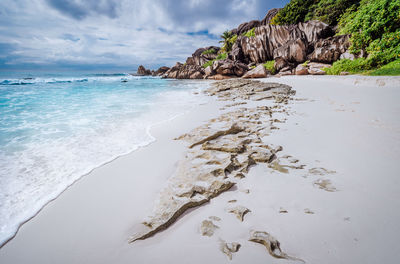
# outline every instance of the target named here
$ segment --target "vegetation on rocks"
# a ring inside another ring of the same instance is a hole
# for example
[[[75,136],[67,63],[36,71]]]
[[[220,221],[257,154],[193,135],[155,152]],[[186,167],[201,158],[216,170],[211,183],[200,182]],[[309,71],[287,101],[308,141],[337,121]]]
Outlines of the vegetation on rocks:
[[[265,68],[271,72],[273,74],[277,73],[276,72],[276,70],[274,66],[275,62],[274,60],[270,60],[272,61],[268,61],[264,64],[263,64]]]
[[[245,36],[251,38],[251,37],[255,37],[255,28],[250,29],[252,30],[247,31],[244,35]]]
[[[214,48],[210,48],[212,49],[206,50],[203,52],[202,51],[202,55],[212,54],[216,54],[217,52]]]
[[[222,38],[222,40],[218,42],[223,44],[221,50],[223,52],[230,52],[232,49],[233,44],[235,43],[237,39],[237,35],[232,33],[232,32],[228,30],[224,32],[223,33],[220,37]]]
[[[311,20],[318,20],[326,23],[330,25],[336,25],[339,21],[340,17],[350,8],[356,9],[360,1],[361,0],[292,0],[272,19],[271,24],[283,25],[294,24],[301,22],[305,22]]]
[[[222,60],[226,59],[228,55],[226,54],[228,53],[220,53],[222,54],[218,54],[218,56],[213,60],[208,61],[202,65],[203,68],[207,68],[207,67],[212,65],[214,61]]]

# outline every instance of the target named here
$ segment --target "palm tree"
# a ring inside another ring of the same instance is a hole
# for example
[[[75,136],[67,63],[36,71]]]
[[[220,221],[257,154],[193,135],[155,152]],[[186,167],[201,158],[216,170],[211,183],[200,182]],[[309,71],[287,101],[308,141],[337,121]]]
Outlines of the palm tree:
[[[220,36],[223,39],[218,43],[223,43],[223,49],[228,52],[229,51],[230,51],[232,47],[231,46],[230,39],[231,39],[233,35],[231,31],[227,30]]]

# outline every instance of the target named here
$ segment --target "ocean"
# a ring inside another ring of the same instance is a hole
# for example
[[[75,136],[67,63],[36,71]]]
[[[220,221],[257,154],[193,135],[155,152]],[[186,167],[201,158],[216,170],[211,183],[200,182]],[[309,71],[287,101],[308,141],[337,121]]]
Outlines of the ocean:
[[[14,236],[20,225],[27,221],[49,202],[54,199],[77,180],[94,169],[120,156],[131,152],[156,140],[150,133],[150,129],[153,125],[173,119],[207,100],[201,93],[205,83],[201,81],[183,81],[162,79],[155,77],[145,77],[133,76],[126,73],[42,72],[9,72],[0,72],[0,246]]]

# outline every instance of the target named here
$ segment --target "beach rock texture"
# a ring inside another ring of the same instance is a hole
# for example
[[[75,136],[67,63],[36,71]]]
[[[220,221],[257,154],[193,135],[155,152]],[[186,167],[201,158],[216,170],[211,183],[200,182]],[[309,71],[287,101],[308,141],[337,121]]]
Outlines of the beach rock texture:
[[[264,143],[261,139],[271,133],[275,119],[271,117],[275,110],[266,106],[261,106],[252,108],[241,108],[225,113],[188,133],[175,139],[187,141],[188,146],[185,158],[179,162],[173,175],[169,178],[167,186],[161,191],[152,214],[136,229],[136,233],[130,238],[129,242],[145,239],[166,228],[178,219],[188,209],[202,205],[226,191],[231,189],[241,178],[245,177],[253,165],[260,163],[268,164],[276,160],[276,153],[282,150],[282,147]],[[249,100],[253,101],[272,100],[277,104],[285,104],[294,93],[289,86],[276,83],[269,83],[240,79],[233,79],[214,83],[206,92],[212,96],[217,96],[219,100]],[[244,215],[251,211],[242,205],[230,209],[242,222]],[[204,220],[202,226],[202,233],[209,235],[215,227],[211,220]]]

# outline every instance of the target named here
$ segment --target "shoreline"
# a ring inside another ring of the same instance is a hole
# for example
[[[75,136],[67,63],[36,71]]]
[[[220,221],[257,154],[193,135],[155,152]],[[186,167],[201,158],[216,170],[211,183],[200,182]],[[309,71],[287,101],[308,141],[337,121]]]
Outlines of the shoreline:
[[[5,263],[23,263],[23,258],[19,259],[17,252],[25,251],[30,247],[35,247],[35,251],[29,250],[32,257],[26,256],[33,263],[49,263],[49,259],[56,258],[64,263],[88,259],[97,263],[106,263],[110,261],[117,263],[126,263],[134,260],[155,261],[167,258],[171,260],[179,256],[179,260],[184,264],[188,257],[181,256],[171,246],[186,245],[188,250],[201,259],[195,259],[195,263],[205,262],[204,259],[224,261],[225,257],[214,244],[216,236],[209,240],[200,236],[197,230],[193,230],[193,226],[198,226],[206,216],[220,213],[221,208],[225,206],[222,202],[236,196],[240,197],[257,208],[256,202],[265,199],[256,192],[252,203],[241,191],[229,191],[207,204],[188,213],[168,229],[152,238],[134,245],[127,244],[127,239],[132,233],[131,229],[134,223],[139,223],[143,217],[148,215],[159,192],[165,185],[169,176],[176,167],[176,163],[183,157],[186,148],[184,143],[179,143],[171,139],[186,133],[222,112],[219,108],[230,102],[210,102],[197,108],[199,112],[194,110],[154,129],[156,141],[129,154],[120,157],[96,169],[72,185],[57,198],[23,226],[16,236],[0,249],[0,260],[4,259]],[[347,76],[335,77],[327,76],[315,77],[311,76],[301,77],[291,77],[268,78],[261,81],[284,83],[291,85],[298,93],[294,98],[301,99],[304,95],[305,101],[293,101],[288,104],[292,107],[299,108],[309,115],[313,113],[314,102],[309,101],[323,98],[325,92],[329,98],[335,93],[326,89],[332,88],[331,80],[343,79],[343,85],[352,89],[357,96],[340,87],[333,101],[349,100],[361,95],[359,104],[341,106],[340,102],[334,104],[338,108],[328,112],[327,107],[320,110],[331,118],[340,118],[340,122],[350,123],[342,114],[352,116],[359,111],[368,111],[360,106],[371,103],[368,96],[360,94],[357,89],[362,89],[377,96],[380,92],[370,88],[375,87],[397,91],[389,88],[400,81],[397,77],[367,77],[365,82],[365,76]],[[324,140],[324,135],[314,135],[317,142],[326,142],[320,145],[330,146],[326,152],[319,150],[319,157],[311,156],[313,147],[309,150],[303,145],[296,147],[296,140],[289,136],[299,132],[297,122],[304,121],[306,117],[292,113],[287,123],[281,124],[280,130],[270,136],[274,144],[282,144],[286,154],[293,155],[307,165],[316,164],[315,158],[321,159],[327,169],[338,171],[332,180],[338,191],[330,193],[323,192],[319,193],[317,188],[308,189],[308,184],[302,182],[303,177],[290,178],[285,174],[281,175],[291,191],[299,188],[312,192],[316,196],[337,206],[337,204],[324,196],[332,197],[337,194],[349,198],[349,185],[354,187],[354,179],[348,179],[342,175],[345,168],[336,168],[335,159],[330,160],[333,150],[336,155],[337,149]],[[300,237],[307,235],[294,227],[289,228],[288,224],[293,224],[292,220],[282,218],[283,214],[271,215],[271,208],[266,207],[268,214],[263,214],[260,220],[255,218],[256,209],[244,222],[245,226],[264,223],[272,229],[287,251],[301,257],[309,263],[315,263],[324,259],[320,254],[313,257],[309,247],[304,245],[296,246],[297,239],[282,229],[284,227]],[[250,255],[258,263],[265,262],[269,256],[264,249],[246,246],[233,256],[233,263],[244,262]],[[295,211],[299,209],[291,194],[283,190],[288,201],[284,203],[289,215],[294,214],[300,221],[301,226],[308,227],[309,223],[303,221],[304,216]],[[254,178],[261,179],[260,175],[267,173],[264,168],[257,166],[251,170],[249,176],[244,180],[244,184],[256,189]],[[327,216],[336,216],[333,212],[323,215],[325,208],[317,203],[311,209],[315,211],[314,217],[327,222]],[[394,132],[384,132],[395,139],[399,136],[397,129],[398,121],[389,119],[395,123]],[[326,264],[345,259],[343,253],[326,260]],[[237,226],[236,221],[223,218],[224,226],[228,227]],[[283,183],[273,177],[269,172],[270,185],[277,186]],[[91,244],[85,246],[83,240],[76,245],[77,239],[83,239],[86,233]],[[219,235],[235,237],[221,227]],[[128,184],[142,184],[140,187],[132,186],[133,191],[140,194],[132,194]],[[320,241],[321,235],[317,235],[310,243],[314,245]],[[346,251],[343,247],[355,247],[345,242],[340,248],[341,252]],[[387,80],[383,86],[376,85],[379,78]],[[138,178],[133,179],[128,175],[137,170]],[[392,222],[400,218],[398,214],[392,212]],[[286,199],[275,190],[269,189],[268,190],[283,199]],[[149,250],[159,252],[158,256],[149,256]],[[146,174],[151,175],[147,182],[141,180]],[[318,84],[326,84],[318,94]],[[34,245],[38,237],[44,245]],[[199,257],[205,252],[210,252],[210,257]],[[69,220],[65,211],[73,210]],[[43,250],[53,248],[53,252],[45,254]],[[315,120],[309,120],[306,124],[309,128]],[[357,214],[350,219],[361,221]],[[243,231],[239,231],[239,238],[243,241]],[[96,241],[100,231],[103,240]],[[373,188],[365,181],[364,188]],[[329,239],[328,244],[339,245]],[[375,131],[370,134],[376,136],[381,134]],[[357,172],[357,168],[353,168],[348,164],[353,172]],[[335,234],[328,232],[330,236],[334,237],[337,242]],[[104,230],[111,225],[113,230]],[[152,164],[156,164],[162,167],[158,169]],[[358,146],[352,151],[357,154]],[[390,95],[386,95],[385,100],[390,99]],[[141,165],[136,159],[146,163]],[[79,198],[91,200],[85,202]],[[322,120],[318,113],[317,120]],[[375,180],[366,179],[376,184]],[[325,246],[320,246],[325,253]],[[363,241],[364,247],[369,244]],[[350,108],[354,108],[355,112],[351,112]],[[367,129],[372,131],[368,123]],[[60,227],[68,228],[68,232]],[[61,251],[64,247],[68,252]],[[306,98],[312,95],[316,98]],[[392,237],[386,232],[386,237]],[[347,258],[344,263],[350,263]],[[98,198],[103,204],[99,205]],[[373,85],[370,78],[374,79]],[[270,196],[275,202],[280,203]],[[110,216],[114,213],[119,215]],[[125,212],[131,210],[136,212]]]

